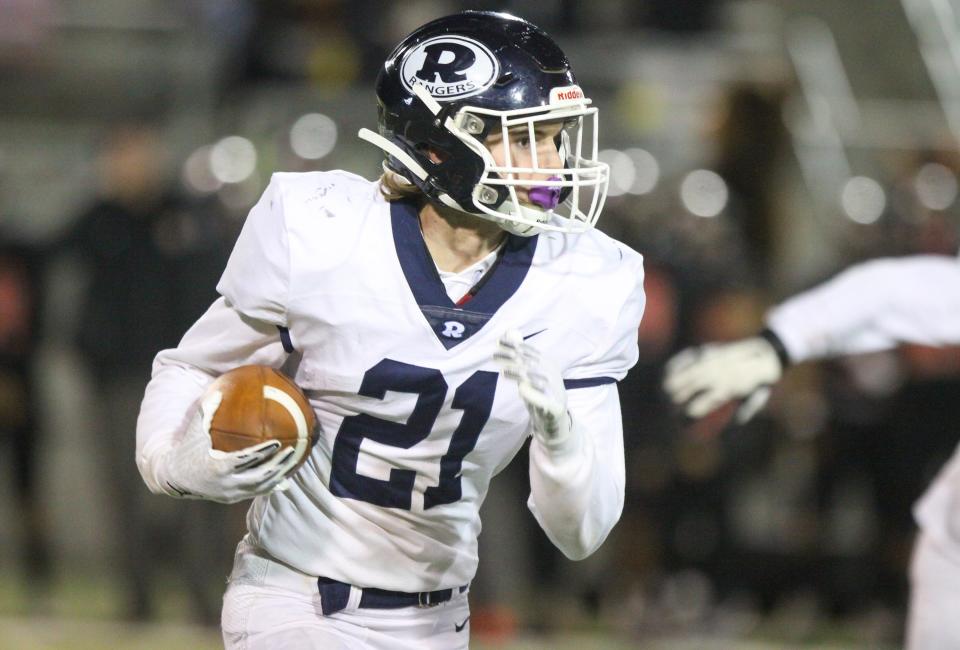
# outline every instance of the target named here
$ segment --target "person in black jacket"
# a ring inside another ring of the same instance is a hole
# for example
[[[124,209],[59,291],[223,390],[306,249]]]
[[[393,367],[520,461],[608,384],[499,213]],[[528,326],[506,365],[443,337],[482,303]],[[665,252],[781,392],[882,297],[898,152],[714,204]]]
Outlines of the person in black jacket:
[[[166,183],[163,169],[165,154],[158,130],[147,123],[118,126],[107,135],[99,161],[102,186],[99,196],[79,214],[60,246],[77,257],[89,278],[77,326],[76,345],[92,377],[99,414],[98,451],[105,471],[118,540],[118,568],[126,585],[126,617],[135,621],[149,618],[154,610],[150,576],[163,560],[180,568],[194,599],[199,620],[211,623],[218,619],[219,580],[229,567],[217,571],[209,556],[224,528],[222,511],[211,512],[202,503],[185,512],[176,513],[161,501],[150,497],[140,481],[135,464],[134,432],[140,402],[156,349],[176,345],[184,328],[204,311],[212,296],[212,287],[225,260],[228,243],[223,220],[211,206],[189,201]],[[177,526],[161,525],[174,517]]]

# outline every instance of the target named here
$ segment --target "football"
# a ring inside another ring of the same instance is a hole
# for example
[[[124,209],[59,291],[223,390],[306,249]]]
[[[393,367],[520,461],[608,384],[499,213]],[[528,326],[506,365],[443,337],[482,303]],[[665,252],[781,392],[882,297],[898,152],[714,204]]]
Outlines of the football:
[[[270,440],[278,440],[282,447],[290,446],[296,448],[297,468],[305,461],[318,436],[316,415],[303,392],[291,379],[277,369],[267,366],[249,365],[235,368],[217,378],[210,389],[222,391],[222,400],[211,422],[210,433],[213,448],[228,452],[235,451]]]

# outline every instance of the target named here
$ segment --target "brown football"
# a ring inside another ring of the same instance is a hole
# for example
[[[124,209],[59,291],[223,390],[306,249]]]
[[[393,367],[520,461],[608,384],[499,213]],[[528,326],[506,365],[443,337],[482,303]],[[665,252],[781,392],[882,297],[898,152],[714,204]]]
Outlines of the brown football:
[[[298,466],[304,462],[317,439],[318,433],[316,416],[302,390],[288,377],[277,369],[267,366],[249,365],[233,369],[217,378],[210,389],[222,391],[222,400],[213,418],[210,429],[213,448],[227,452],[235,451],[270,440],[278,440],[283,447],[290,446],[297,448]]]

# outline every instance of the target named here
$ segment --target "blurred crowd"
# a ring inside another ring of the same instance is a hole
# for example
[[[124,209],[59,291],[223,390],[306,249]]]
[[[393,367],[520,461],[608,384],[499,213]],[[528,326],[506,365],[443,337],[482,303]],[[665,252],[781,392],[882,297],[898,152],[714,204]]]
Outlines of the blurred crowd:
[[[802,90],[789,69],[722,76],[704,97],[692,125],[658,118],[638,79],[605,77],[594,62],[580,78],[599,105],[611,162],[629,160],[629,177],[610,198],[598,226],[645,254],[647,306],[640,332],[641,361],[620,386],[627,448],[627,501],[622,521],[597,557],[572,565],[554,550],[524,508],[526,473],[522,454],[495,482],[484,512],[480,573],[472,589],[476,635],[561,626],[570,613],[638,634],[690,630],[751,634],[767,618],[789,611],[793,634],[824,620],[860,618],[879,639],[896,639],[905,603],[907,560],[914,530],[909,507],[956,444],[960,416],[960,351],[914,348],[803,367],[778,389],[763,415],[743,427],[730,424],[731,408],[692,424],[671,409],[660,387],[665,360],[684,345],[753,335],[767,306],[859,260],[888,255],[957,252],[960,223],[956,198],[960,164],[951,135],[875,152],[869,168],[874,185],[847,185],[842,200],[826,201],[805,171],[788,115]],[[157,617],[156,583],[176,575],[199,622],[216,623],[222,583],[243,527],[243,508],[149,496],[133,464],[135,419],[154,353],[175,342],[215,297],[215,284],[246,212],[270,172],[345,167],[372,177],[377,155],[352,142],[351,120],[374,124],[372,79],[395,37],[432,16],[463,8],[510,9],[547,28],[576,58],[616,25],[620,42],[711,43],[736,3],[704,0],[629,2],[383,2],[199,0],[167,3],[137,2],[129,24],[188,30],[212,60],[198,78],[164,80],[157,90],[91,87],[93,109],[79,101],[40,115],[50,123],[82,119],[77,148],[86,173],[56,173],[72,191],[54,214],[38,220],[23,196],[65,193],[38,176],[29,185],[0,137],[0,446],[16,521],[0,550],[16,562],[0,562],[28,585],[38,601],[75,560],[97,564],[117,582],[124,619],[147,620]],[[105,546],[65,558],[44,485],[45,449],[65,431],[50,431],[52,405],[42,379],[51,347],[78,360],[76,383],[88,380],[95,406],[80,442],[104,488]],[[0,4],[0,81],[19,93],[31,77],[40,89],[0,111],[0,132],[11,134],[35,108],[28,97],[54,97],[51,47],[86,16],[84,3],[18,0]],[[306,127],[313,154],[285,138],[293,109],[288,101],[343,123],[338,140],[319,117]],[[227,161],[219,172],[206,145],[233,132],[251,138],[221,146]],[[260,153],[254,172],[232,177],[252,139]],[[61,305],[63,268],[72,279],[73,300]],[[817,2],[749,2],[755,9]],[[871,208],[875,184],[884,201]],[[106,14],[90,8],[91,23]]]
[[[227,519],[222,510],[202,503],[171,504],[148,495],[133,463],[137,414],[154,355],[160,349],[172,346],[215,297],[214,285],[236,234],[236,221],[226,220],[217,206],[189,197],[166,181],[163,170],[164,148],[156,125],[135,121],[112,127],[104,136],[97,153],[99,188],[94,198],[71,217],[61,235],[51,241],[15,244],[9,237],[0,253],[0,313],[3,317],[3,354],[4,414],[2,421],[12,447],[17,483],[17,515],[24,524],[19,543],[25,578],[36,596],[51,586],[54,542],[41,492],[45,430],[38,412],[43,407],[35,354],[43,343],[46,270],[54,264],[65,264],[85,277],[70,338],[91,387],[94,436],[82,445],[96,460],[98,476],[109,501],[110,565],[122,587],[123,617],[143,621],[155,614],[150,584],[158,573],[178,573],[193,598],[193,610],[208,624],[218,620],[219,584],[210,571],[218,565],[222,574],[229,567]]]

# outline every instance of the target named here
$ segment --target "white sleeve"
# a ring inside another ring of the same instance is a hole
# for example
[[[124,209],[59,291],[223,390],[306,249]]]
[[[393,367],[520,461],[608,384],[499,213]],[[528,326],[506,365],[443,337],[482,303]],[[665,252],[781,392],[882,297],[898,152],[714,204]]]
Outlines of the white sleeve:
[[[576,560],[586,558],[601,545],[620,517],[623,509],[625,480],[622,420],[617,387],[611,384],[568,390],[568,408],[573,424],[569,445],[559,450],[547,450],[534,435],[530,447],[530,476],[531,490],[528,506],[549,538],[569,559]]]
[[[940,345],[960,343],[960,263],[957,258],[944,256],[913,256],[872,261],[852,267],[826,283],[798,295],[770,311],[767,320],[768,327],[781,339],[790,358],[794,362],[890,349],[901,343]]]
[[[278,326],[286,326],[286,306],[289,287],[289,259],[286,227],[279,178],[275,175],[260,199],[248,215],[217,288],[222,295],[185,335],[177,348],[160,352],[155,359],[151,379],[146,389],[137,424],[137,463],[144,481],[152,492],[165,492],[161,463],[163,454],[182,437],[206,387],[217,376],[240,365],[259,364],[280,367],[286,358]]]
[[[594,380],[621,381],[638,360],[638,330],[645,306],[643,257],[631,250],[629,255],[625,256],[618,274],[607,282],[611,285],[617,285],[619,297],[616,306],[606,327],[602,329],[590,354],[579,360],[564,372],[564,379],[568,388],[594,385]]]
[[[547,449],[534,435],[530,449],[530,468],[531,494],[527,504],[551,541],[569,558],[576,560],[585,558],[598,549],[621,516],[624,500],[624,451],[622,418],[616,381],[621,380],[638,359],[638,329],[645,306],[643,258],[635,252],[624,250],[618,274],[609,280],[608,287],[619,286],[618,305],[605,331],[601,332],[592,352],[568,368],[564,375],[568,409],[571,419],[570,435],[563,447]]]
[[[239,235],[217,287],[218,292],[227,299],[229,304],[248,317],[282,326],[286,326],[290,265],[289,243],[280,175],[275,173],[260,199],[250,212]]]
[[[207,386],[216,377],[237,366],[255,364],[279,367],[286,358],[278,329],[274,325],[244,317],[221,298],[190,328],[177,348],[161,351],[155,359],[151,379],[147,386],[137,423],[136,442],[136,461],[144,481],[152,492],[165,493],[159,460],[166,451],[181,438]]]
[[[163,453],[181,438],[207,385],[224,372],[241,365],[258,364],[279,367],[287,358],[276,326],[247,318],[229,306],[220,297],[187,332],[176,348],[160,352],[153,363],[153,372],[141,405],[137,426],[137,466],[151,492],[165,492],[158,477],[158,462]]]

